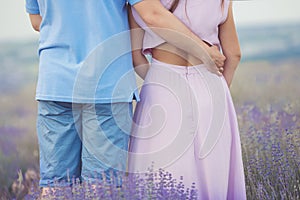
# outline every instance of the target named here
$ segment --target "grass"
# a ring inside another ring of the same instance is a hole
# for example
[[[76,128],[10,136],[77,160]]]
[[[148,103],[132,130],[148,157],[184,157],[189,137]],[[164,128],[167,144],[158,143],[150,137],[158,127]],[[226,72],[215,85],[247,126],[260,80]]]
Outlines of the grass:
[[[300,111],[299,88],[300,82],[298,75],[300,71],[298,59],[273,62],[264,61],[246,62],[242,63],[238,69],[231,90],[238,116],[243,152],[243,159],[246,178],[247,199],[289,199],[293,200],[300,199]],[[22,198],[31,190],[29,199],[37,196],[39,190],[36,183],[38,167],[38,148],[35,130],[36,103],[34,99],[35,84],[24,85],[14,92],[6,93],[1,96],[0,133],[0,199]],[[161,172],[161,174],[152,175],[147,178],[123,176],[124,184],[123,188],[116,188],[109,184],[104,183],[94,190],[87,184],[81,184],[75,180],[72,187],[55,194],[56,199],[77,199],[82,198],[97,199],[101,194],[104,199],[138,199],[142,197],[146,199],[173,199],[188,198],[193,199],[195,194],[192,187],[188,189],[181,185],[180,180],[174,181],[168,174]],[[156,177],[160,177],[159,181],[152,181]],[[142,187],[139,185],[147,185]]]

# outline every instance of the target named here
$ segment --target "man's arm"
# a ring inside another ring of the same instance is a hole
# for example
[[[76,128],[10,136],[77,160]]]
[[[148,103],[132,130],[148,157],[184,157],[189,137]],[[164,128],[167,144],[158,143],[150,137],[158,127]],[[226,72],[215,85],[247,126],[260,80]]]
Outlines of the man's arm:
[[[134,68],[136,73],[143,79],[144,79],[146,75],[149,68],[149,63],[145,56],[143,55],[142,50],[144,33],[145,31],[138,25],[134,19],[129,5],[128,7],[128,12],[130,28],[131,38],[132,52],[132,56]]]
[[[38,14],[29,14],[30,21],[32,26],[34,30],[39,32],[40,30],[40,26],[42,19],[42,17]]]
[[[147,25],[149,27],[157,34],[166,41],[171,44],[179,48],[196,57],[201,60],[208,65],[210,70],[218,74],[219,74],[219,67],[224,66],[225,56],[220,53],[218,49],[214,46],[210,47],[207,45],[196,35],[188,28],[174,15],[163,6],[159,0],[144,0],[140,2],[133,5],[135,9]]]
[[[228,15],[226,20],[219,28],[219,36],[223,52],[226,57],[226,58],[223,75],[229,87],[230,86],[236,69],[240,61],[241,57],[241,53],[237,34],[234,21],[232,9],[232,3],[230,3],[229,8]]]

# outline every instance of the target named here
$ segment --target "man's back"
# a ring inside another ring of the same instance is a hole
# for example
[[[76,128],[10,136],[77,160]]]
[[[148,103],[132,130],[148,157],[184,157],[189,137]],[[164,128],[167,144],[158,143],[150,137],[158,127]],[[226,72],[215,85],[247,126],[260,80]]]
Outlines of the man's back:
[[[128,32],[128,23],[126,5],[126,0],[120,0],[115,1],[107,0],[103,1],[95,0],[83,1],[79,0],[75,0],[71,2],[67,0],[27,0],[26,8],[28,13],[33,14],[40,14],[42,18],[40,29],[40,39],[39,46],[40,66],[39,77],[36,98],[39,100],[55,100],[59,101],[83,103],[90,102],[97,102],[106,103],[111,102],[112,94],[118,80],[125,74],[132,70],[132,62],[129,50],[125,56],[119,55],[117,59],[112,61],[105,75],[95,73],[93,79],[97,80],[93,86],[96,90],[92,97],[85,97],[74,99],[74,85],[82,70],[82,66],[92,51],[96,49],[98,45],[108,40],[114,35],[122,33],[124,36],[120,45],[126,45],[130,50],[130,40]],[[120,101],[128,101],[132,96],[133,90],[124,94],[120,93],[120,96],[114,96]],[[132,77],[129,83],[131,88],[135,88],[135,81]],[[104,59],[100,57],[107,57],[107,51],[98,55],[98,59]],[[97,67],[107,68],[109,66],[94,66]],[[111,46],[112,49],[120,47]]]

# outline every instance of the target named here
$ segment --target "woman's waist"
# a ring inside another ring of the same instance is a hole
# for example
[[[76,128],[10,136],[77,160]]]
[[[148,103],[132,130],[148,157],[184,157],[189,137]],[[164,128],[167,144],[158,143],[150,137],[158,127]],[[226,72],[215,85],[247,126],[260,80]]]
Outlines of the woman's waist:
[[[205,74],[209,73],[204,64],[195,65],[191,66],[181,65],[168,63],[155,59],[157,58],[152,57],[151,64],[151,66],[148,72],[147,77],[149,73],[150,74],[155,74],[155,79],[159,79],[162,77],[171,76],[171,74],[176,76],[176,74],[182,76],[190,75],[195,74],[200,75],[201,77]]]
[[[203,64],[203,62],[197,58],[187,53],[186,52],[171,45],[166,43],[160,45],[159,46],[152,49],[152,57],[161,62],[173,65],[184,66],[188,67],[191,66],[195,66]]]

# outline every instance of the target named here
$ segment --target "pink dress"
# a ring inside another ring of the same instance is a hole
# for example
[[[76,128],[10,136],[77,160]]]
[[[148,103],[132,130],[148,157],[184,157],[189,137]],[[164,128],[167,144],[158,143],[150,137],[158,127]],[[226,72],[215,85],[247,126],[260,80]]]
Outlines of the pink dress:
[[[151,66],[148,72],[141,90],[141,100],[136,107],[129,151],[128,171],[132,173],[145,173],[151,168],[155,171],[162,169],[172,174],[172,177],[179,181],[182,175],[185,187],[191,187],[194,183],[199,199],[231,199],[241,200],[246,199],[245,184],[240,141],[237,119],[230,93],[226,83],[225,79],[209,72],[203,64],[189,67],[168,64],[152,59]],[[178,17],[203,39],[212,44],[220,45],[217,35],[217,26],[226,19],[229,1],[225,0],[222,11],[220,0],[189,0],[186,2],[181,0],[174,14]],[[145,28],[144,45],[145,52],[154,47],[164,42],[164,41],[148,29]],[[141,27],[146,26],[133,9],[134,17]],[[170,1],[161,1],[167,8]],[[204,30],[200,29],[198,24],[204,24]]]

